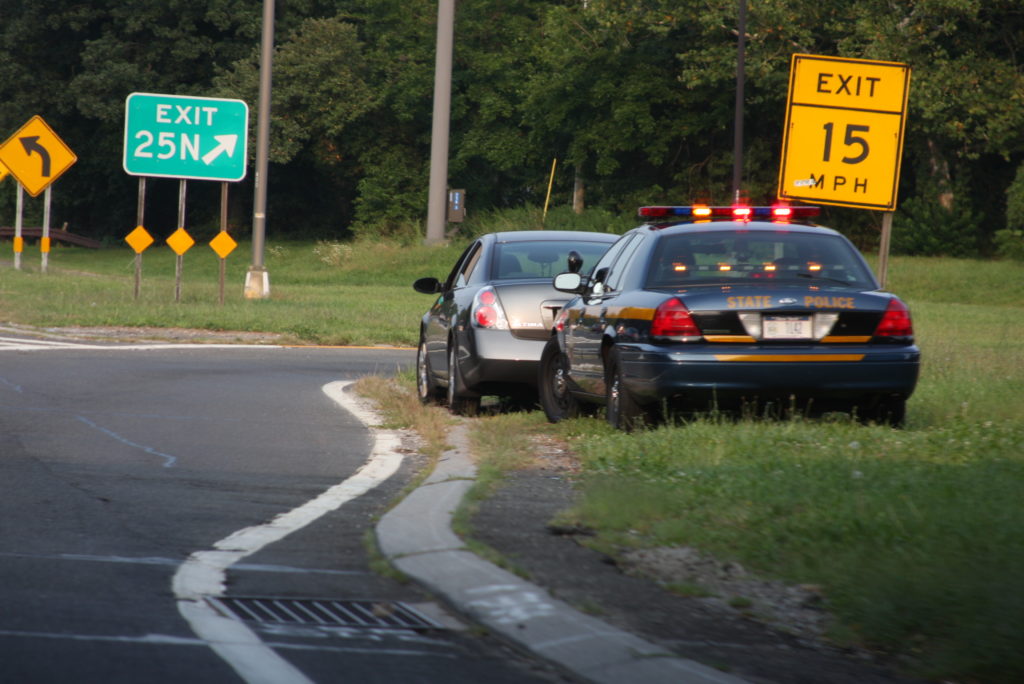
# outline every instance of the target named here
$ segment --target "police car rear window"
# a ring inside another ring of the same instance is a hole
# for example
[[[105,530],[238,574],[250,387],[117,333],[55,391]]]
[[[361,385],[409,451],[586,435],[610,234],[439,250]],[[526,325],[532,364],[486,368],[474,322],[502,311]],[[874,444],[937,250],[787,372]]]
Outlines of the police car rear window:
[[[874,286],[872,276],[855,250],[844,240],[832,235],[779,231],[710,231],[662,236],[656,248],[648,274],[647,288],[671,288],[702,284],[727,284],[737,281],[806,281],[810,279],[820,279],[854,288],[867,289]]]

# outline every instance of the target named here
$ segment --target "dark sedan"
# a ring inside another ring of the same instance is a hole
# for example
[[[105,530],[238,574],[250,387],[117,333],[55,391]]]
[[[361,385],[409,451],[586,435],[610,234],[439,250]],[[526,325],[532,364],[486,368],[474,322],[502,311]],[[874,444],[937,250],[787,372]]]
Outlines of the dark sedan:
[[[907,306],[896,296],[883,290],[857,249],[844,236],[828,228],[798,223],[794,214],[817,214],[812,207],[646,207],[640,211],[650,222],[627,233],[599,260],[591,277],[566,272],[553,280],[557,289],[577,296],[561,310],[542,358],[539,380],[540,400],[550,421],[572,416],[588,405],[606,405],[608,421],[620,429],[658,421],[665,411],[696,412],[723,410],[763,413],[853,411],[860,420],[900,425],[918,377],[920,359]]]
[[[415,281],[414,289],[424,294],[440,295],[422,318],[417,365],[417,385],[421,402],[445,401],[454,414],[473,414],[478,410],[481,396],[491,395],[536,401],[537,365],[558,311],[571,297],[552,288],[552,277],[561,271],[588,272],[618,235],[571,231],[516,231],[482,235],[466,248],[444,281],[429,276]]]

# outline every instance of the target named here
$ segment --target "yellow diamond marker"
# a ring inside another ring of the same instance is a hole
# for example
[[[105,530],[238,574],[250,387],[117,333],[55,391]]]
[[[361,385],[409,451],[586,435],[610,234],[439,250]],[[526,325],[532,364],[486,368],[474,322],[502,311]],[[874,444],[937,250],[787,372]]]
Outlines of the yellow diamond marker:
[[[178,228],[166,241],[175,253],[181,256],[191,248],[195,243],[192,237],[186,232],[184,228]]]
[[[209,245],[221,259],[225,259],[237,246],[237,242],[225,231],[222,231],[210,241]]]
[[[154,242],[154,238],[148,233],[142,225],[139,225],[130,233],[126,236],[125,240],[137,254],[141,254],[146,249]]]

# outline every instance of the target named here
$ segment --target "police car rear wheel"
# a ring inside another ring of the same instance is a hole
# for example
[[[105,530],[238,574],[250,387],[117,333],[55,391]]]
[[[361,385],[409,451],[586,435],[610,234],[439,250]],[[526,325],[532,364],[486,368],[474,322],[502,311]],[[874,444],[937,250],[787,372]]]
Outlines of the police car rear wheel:
[[[906,400],[899,398],[883,398],[878,401],[873,408],[868,411],[863,422],[889,426],[895,428],[901,428],[904,426],[906,414]]]
[[[614,428],[626,431],[631,431],[642,426],[645,422],[646,414],[625,385],[623,378],[622,366],[616,349],[612,349],[608,356],[606,371],[606,414],[607,420]]]

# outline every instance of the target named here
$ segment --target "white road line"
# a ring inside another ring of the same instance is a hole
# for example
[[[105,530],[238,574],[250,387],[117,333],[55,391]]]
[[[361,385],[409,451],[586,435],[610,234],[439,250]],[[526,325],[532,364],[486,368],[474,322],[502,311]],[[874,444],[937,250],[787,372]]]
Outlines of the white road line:
[[[285,537],[379,485],[396,472],[402,461],[399,436],[393,431],[374,430],[374,444],[368,461],[352,476],[299,507],[278,516],[267,524],[244,528],[215,543],[213,549],[193,553],[179,568],[171,582],[180,613],[189,623],[194,633],[231,666],[242,679],[251,684],[305,684],[310,681],[304,674],[277,654],[240,620],[223,616],[203,599],[207,596],[224,595],[227,569],[240,560]],[[379,423],[376,416],[343,390],[351,382],[334,382],[322,387],[324,393],[367,425]]]
[[[80,415],[76,415],[75,418],[84,424],[128,446],[141,450],[145,453],[159,457],[164,460],[163,467],[168,468],[173,467],[177,461],[177,457],[160,452],[153,448],[135,443],[120,435]]]
[[[88,635],[14,630],[0,630],[0,637],[11,638],[44,639],[89,642],[138,644],[147,645],[205,647],[209,645],[201,639],[179,637],[171,635],[149,634],[140,636]],[[317,644],[313,645],[283,642],[272,642],[267,645],[278,649],[347,654],[400,656],[421,658],[426,657],[450,659],[457,657],[451,654],[411,649],[343,647]]]
[[[179,559],[164,557],[140,557],[110,556],[87,554],[34,554],[11,552],[0,552],[0,558],[8,558],[28,560],[54,560],[74,562],[90,562],[116,564],[169,566],[177,566],[181,564]],[[354,570],[342,570],[307,568],[301,568],[280,565],[239,563],[232,566],[236,570],[265,573],[298,574],[344,576],[356,576],[369,575],[370,571]]]
[[[0,336],[0,343],[8,344],[28,344],[42,346],[63,346],[70,343],[65,342],[44,340],[40,339],[31,339],[12,337],[8,337]]]
[[[18,393],[24,393],[23,387],[17,384],[0,377],[0,384],[10,388],[14,391]]]
[[[178,349],[282,349],[283,345],[254,344],[184,343],[162,343],[110,344],[96,344],[84,342],[64,341],[57,341],[0,336],[0,351],[37,351],[70,350],[127,351],[134,351]]]

